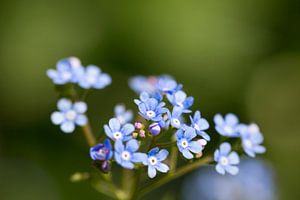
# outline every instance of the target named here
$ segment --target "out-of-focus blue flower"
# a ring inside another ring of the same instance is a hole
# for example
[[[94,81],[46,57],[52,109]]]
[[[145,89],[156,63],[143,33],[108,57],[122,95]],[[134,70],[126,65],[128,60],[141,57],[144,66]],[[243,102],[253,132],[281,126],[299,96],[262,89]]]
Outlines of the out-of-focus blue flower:
[[[176,81],[169,76],[161,76],[159,79],[157,84],[157,88],[160,92],[165,93],[173,94],[175,92],[181,89],[182,87],[183,86],[179,84],[178,85]]]
[[[276,181],[274,177],[274,172],[271,166],[267,162],[257,159],[241,159],[239,166],[239,173],[235,176],[228,176],[230,175],[221,176],[215,172],[214,168],[210,166],[203,167],[198,170],[190,175],[186,177],[183,183],[182,193],[182,199],[187,200],[203,199],[204,200],[278,200],[278,189],[276,186]],[[218,191],[216,192],[210,192],[212,191]]]
[[[125,124],[122,126],[118,119],[114,118],[113,118],[109,120],[109,124],[108,125],[104,125],[104,129],[107,136],[111,138],[112,140],[117,141],[117,140],[126,141],[130,140],[132,137],[131,133],[132,134],[134,130],[134,126],[133,125],[129,123]]]
[[[193,105],[194,99],[193,97],[187,97],[186,93],[181,90],[171,94],[167,94],[167,97],[169,101],[172,105],[181,109],[183,113],[189,113],[192,112],[188,109]]]
[[[147,77],[143,76],[134,76],[136,77],[132,77],[129,81],[129,84],[130,88],[136,92],[136,93],[141,94],[139,93],[145,92],[150,94],[154,94],[157,90],[157,83],[159,79],[158,77],[154,76]]]
[[[144,153],[140,154],[138,158],[138,161],[143,163],[144,165],[148,166],[148,175],[150,178],[154,178],[156,176],[157,172],[158,171],[163,173],[167,173],[169,170],[169,166],[161,162],[167,158],[167,157],[169,153],[166,149],[159,150],[159,148],[157,147],[152,149],[148,152],[148,155]]]
[[[197,134],[204,138],[205,140],[210,141],[210,136],[204,131],[207,130],[209,128],[209,124],[207,120],[201,117],[201,115],[200,111],[196,111],[193,118],[190,115],[191,124],[192,128],[194,128]]]
[[[52,69],[47,70],[47,75],[54,83],[58,85],[62,85],[68,83],[76,83],[78,80],[79,75],[83,68],[79,59],[75,57],[70,57],[58,61],[57,65],[56,66],[56,70]]]
[[[214,118],[215,126],[215,128],[220,135],[230,137],[239,137],[239,133],[237,128],[239,124],[239,121],[236,115],[229,113],[223,118],[220,114],[216,114]]]
[[[117,104],[119,105],[116,105],[114,109],[115,117],[116,118],[118,119],[121,124],[125,124],[129,122],[133,119],[133,114],[131,110],[126,110],[125,106],[121,104]]]
[[[136,153],[139,147],[139,144],[137,140],[133,139],[131,139],[126,143],[126,147],[121,140],[117,140],[115,143],[115,148],[114,157],[117,163],[123,167],[129,169],[133,169],[134,167],[134,163],[139,162],[140,162],[141,156],[143,154],[139,153]]]
[[[231,146],[229,143],[225,142],[220,145],[220,149],[217,149],[214,154],[214,160],[217,162],[216,169],[217,172],[223,175],[227,172],[230,174],[235,175],[238,173],[239,169],[237,166],[233,166],[239,164],[240,160],[238,154],[235,152],[231,152]]]
[[[203,149],[202,145],[198,142],[196,141],[192,141],[196,136],[197,135],[194,129],[190,127],[187,127],[186,130],[179,129],[176,133],[176,135],[177,145],[179,150],[183,155],[185,158],[190,159],[194,158],[194,156],[191,152],[195,153],[196,154],[200,153]]]
[[[166,123],[166,127],[169,127],[171,124],[171,127],[176,128],[178,129],[182,127],[182,111],[181,109],[177,107],[173,107],[172,113],[168,111],[167,113],[168,115],[168,119]]]
[[[87,124],[87,117],[83,114],[87,111],[87,107],[86,103],[82,102],[75,102],[74,104],[69,100],[65,98],[63,98],[58,101],[57,106],[57,107],[59,111],[53,112],[51,116],[51,121],[56,125],[60,125],[61,130],[66,133],[70,133],[74,131],[75,127],[75,124],[81,126],[83,126]]]
[[[102,143],[98,144],[90,149],[90,155],[93,160],[102,160],[100,161],[110,160],[112,158],[113,154],[112,147],[111,143],[109,139],[105,139],[103,145]]]
[[[100,68],[94,65],[88,65],[84,70],[83,69],[79,75],[78,82],[79,86],[86,89],[94,88],[97,89],[102,89],[111,84],[111,79],[110,75],[107,74],[102,72]]]
[[[265,152],[266,150],[266,148],[265,147],[260,144],[262,144],[264,139],[262,134],[261,133],[259,128],[256,124],[252,124],[248,125],[242,124],[243,125],[239,125],[238,129],[240,133],[242,141],[242,146],[247,155],[248,155],[251,157],[255,157],[256,154],[261,154]]]
[[[162,119],[162,114],[167,112],[169,110],[163,106],[165,106],[165,104],[164,102],[160,102],[156,99],[154,98],[150,98],[148,94],[144,92],[140,95],[140,100],[137,100],[136,98],[135,102],[138,106],[140,112],[138,113],[147,120],[151,120],[157,122],[161,121]]]

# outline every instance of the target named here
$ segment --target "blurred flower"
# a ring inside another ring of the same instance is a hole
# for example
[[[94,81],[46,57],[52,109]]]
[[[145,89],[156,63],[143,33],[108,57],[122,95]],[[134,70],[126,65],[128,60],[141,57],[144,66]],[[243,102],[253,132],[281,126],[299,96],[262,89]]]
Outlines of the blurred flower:
[[[239,121],[236,115],[229,113],[223,118],[220,114],[216,114],[214,118],[215,126],[215,128],[220,135],[230,137],[239,137],[239,133],[237,129],[238,125],[239,125]]]
[[[113,118],[109,120],[109,124],[108,125],[104,125],[104,129],[107,136],[111,138],[111,139],[115,141],[118,140],[127,141],[131,139],[132,137],[131,135],[134,131],[134,127],[133,125],[129,123],[122,125],[121,124],[118,119],[114,118]]]
[[[115,116],[119,121],[121,124],[125,124],[131,121],[133,117],[133,114],[131,110],[126,110],[125,106],[121,104],[119,104],[115,106],[114,110]]]
[[[112,147],[111,143],[109,139],[105,139],[103,145],[102,143],[98,144],[90,149],[90,155],[93,160],[99,160],[103,161],[106,160],[110,160],[113,154]]]
[[[166,159],[169,153],[168,151],[164,149],[160,150],[157,147],[152,149],[148,152],[148,155],[144,153],[139,155],[139,162],[141,162],[145,165],[148,166],[148,175],[150,178],[154,178],[155,177],[157,173],[156,171],[159,171],[163,173],[167,173],[169,171],[169,167],[165,164],[161,162]]]
[[[83,68],[79,59],[75,57],[70,57],[58,61],[57,65],[56,66],[56,70],[52,69],[47,70],[47,75],[55,84],[62,85],[68,83],[76,83],[78,80],[78,75],[83,69]]]
[[[190,115],[191,124],[192,122],[191,127],[195,129],[196,133],[205,139],[205,140],[210,141],[210,136],[204,131],[207,130],[209,128],[209,124],[207,120],[203,118],[201,118],[201,114],[200,111],[196,111],[193,118]]]
[[[180,108],[180,110],[184,113],[188,113],[192,111],[188,110],[193,104],[194,100],[194,98],[192,97],[187,97],[186,93],[180,90],[172,94],[167,94],[167,97],[170,103],[174,106]]]
[[[216,169],[217,172],[223,175],[225,175],[225,172],[227,172],[230,174],[235,175],[237,174],[239,170],[238,167],[234,166],[235,165],[239,164],[240,161],[239,158],[238,154],[235,152],[230,152],[231,150],[231,146],[229,143],[225,142],[220,145],[220,149],[217,149],[214,154],[214,160],[217,162]]]
[[[261,142],[262,143],[264,139],[263,136],[260,131],[258,126],[256,124],[244,125],[246,124],[241,124],[238,128],[239,131],[241,136],[243,148],[247,155],[248,155],[251,157],[255,157],[256,154],[261,154],[265,152],[266,150],[267,149],[263,146],[261,146]]]
[[[81,126],[83,126],[87,124],[87,117],[83,114],[87,111],[87,107],[86,103],[82,102],[75,102],[74,104],[69,100],[65,98],[63,98],[58,101],[57,105],[58,111],[52,113],[51,118],[52,122],[56,125],[60,125],[61,130],[66,133],[70,133],[74,131],[75,127],[75,124]]]
[[[165,93],[173,94],[175,92],[181,89],[182,87],[182,85],[178,85],[176,81],[169,76],[165,75],[164,76],[160,76],[160,77],[157,84],[157,89],[162,92]]]
[[[184,157],[188,159],[192,159],[194,157],[192,153],[191,152],[195,153],[196,154],[201,152],[202,151],[202,147],[199,142],[195,141],[192,141],[192,139],[196,137],[197,134],[196,134],[194,129],[189,127],[185,130],[180,129],[176,132],[176,136],[177,144],[179,150],[183,155]]]
[[[104,73],[102,73],[100,68],[94,65],[89,65],[83,70],[81,70],[78,79],[78,83],[80,87],[87,89],[93,88],[97,89],[101,89],[111,84],[111,78],[108,74]]]
[[[142,76],[134,76],[136,77],[132,77],[129,81],[129,85],[131,89],[135,91],[135,92],[139,94],[143,92],[146,92],[150,94],[154,94],[157,89],[156,84],[157,86],[158,78],[159,77],[152,76],[148,77]]]
[[[121,140],[117,140],[115,143],[115,150],[114,157],[117,163],[123,167],[128,169],[132,169],[134,168],[134,164],[135,162],[139,162],[141,154],[142,153],[135,153],[138,149],[139,148],[139,144],[137,140],[133,139],[130,139],[126,144],[126,146],[125,147]]]

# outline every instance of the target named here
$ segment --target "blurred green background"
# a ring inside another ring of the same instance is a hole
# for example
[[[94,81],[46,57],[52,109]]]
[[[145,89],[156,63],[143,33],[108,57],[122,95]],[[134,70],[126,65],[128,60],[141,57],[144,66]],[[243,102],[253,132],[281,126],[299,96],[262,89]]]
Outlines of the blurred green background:
[[[113,115],[113,106],[117,103],[124,102],[131,108],[135,109],[132,100],[136,95],[127,87],[127,78],[137,74],[170,74],[183,84],[186,91],[196,99],[194,108],[200,108],[204,116],[211,119],[216,112],[226,113],[230,111],[236,113],[246,122],[256,121],[265,135],[265,141],[268,151],[263,157],[271,162],[276,172],[280,198],[286,200],[296,200],[300,199],[299,181],[300,95],[300,2],[295,0],[271,0],[187,1],[151,1],[47,0],[0,0],[0,86],[1,92],[0,107],[0,199],[5,200],[24,199],[65,200],[101,198],[99,194],[92,189],[88,183],[73,184],[68,181],[73,172],[90,170],[88,150],[80,131],[70,135],[62,134],[58,128],[52,125],[49,118],[51,112],[55,110],[57,96],[52,83],[46,76],[46,69],[54,67],[57,60],[70,56],[78,56],[84,64],[96,64],[113,76],[113,85],[103,90],[94,92],[88,97],[89,113],[95,133],[103,134],[102,126]],[[176,189],[180,186],[180,180],[170,184],[160,195]]]

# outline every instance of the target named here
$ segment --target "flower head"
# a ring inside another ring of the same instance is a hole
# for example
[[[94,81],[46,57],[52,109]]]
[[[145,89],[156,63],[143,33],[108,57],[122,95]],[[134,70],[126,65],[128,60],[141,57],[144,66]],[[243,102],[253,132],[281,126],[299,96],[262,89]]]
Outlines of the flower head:
[[[52,69],[47,70],[47,74],[50,79],[56,84],[61,85],[68,83],[76,83],[78,80],[79,74],[83,69],[83,68],[79,59],[75,57],[70,57],[58,61],[57,65],[56,66],[56,70]]]
[[[167,75],[164,76],[160,76],[157,84],[157,88],[160,92],[165,93],[173,94],[175,92],[181,89],[182,87],[183,86],[179,84],[178,85],[176,81],[169,76],[165,76]]]
[[[139,162],[141,162],[145,165],[148,166],[148,175],[150,178],[154,178],[156,176],[157,172],[158,171],[163,173],[167,173],[169,170],[169,166],[161,162],[167,158],[167,157],[169,153],[166,149],[159,150],[159,148],[157,147],[152,149],[148,152],[148,155],[144,153],[139,154]]]
[[[53,112],[51,116],[51,119],[54,125],[60,125],[61,130],[66,133],[70,133],[74,131],[75,127],[75,125],[83,126],[88,122],[87,117],[83,114],[87,111],[87,107],[86,103],[82,102],[77,102],[73,103],[69,100],[65,98],[63,98],[58,101],[57,105],[58,111]]]
[[[102,89],[110,84],[111,84],[111,78],[108,74],[104,73],[102,73],[100,68],[94,65],[88,65],[84,70],[83,69],[79,75],[79,79],[78,83],[80,87],[87,89],[93,88],[98,89]]]
[[[194,128],[197,134],[204,138],[205,140],[210,141],[210,136],[204,131],[207,130],[209,128],[209,124],[207,120],[201,117],[201,115],[200,111],[196,111],[193,117],[190,116],[191,124],[192,128]]]
[[[260,154],[265,152],[266,150],[266,148],[265,147],[261,145],[264,139],[263,136],[260,131],[258,126],[256,124],[252,124],[248,125],[243,124],[239,126],[238,129],[240,133],[242,141],[242,146],[247,155],[248,155],[251,157],[255,157],[256,154]]]
[[[114,157],[117,163],[123,167],[129,169],[133,169],[134,167],[134,163],[139,162],[141,153],[136,153],[139,147],[139,144],[137,140],[133,139],[131,139],[126,143],[126,147],[121,140],[117,140],[115,143],[115,148]]]
[[[168,111],[167,113],[168,115],[168,119],[166,123],[166,127],[169,127],[171,124],[171,127],[176,128],[178,129],[182,127],[182,119],[183,121],[181,114],[182,116],[182,111],[181,109],[177,107],[173,107],[172,113]]]
[[[110,160],[112,158],[113,154],[112,147],[111,143],[109,139],[105,139],[104,142],[104,143],[97,144],[97,145],[91,148],[90,149],[90,155],[93,160],[102,160],[100,161]]]
[[[196,136],[195,130],[193,128],[187,127],[186,130],[180,129],[176,132],[176,139],[178,148],[185,158],[190,159],[194,158],[194,155],[191,153],[199,154],[203,149],[202,145],[198,142],[196,141],[192,141]]]
[[[223,118],[220,114],[216,114],[214,118],[215,126],[215,128],[220,135],[230,137],[239,137],[239,133],[237,129],[238,125],[239,125],[239,121],[236,115],[229,113]]]
[[[146,77],[144,76],[134,76],[136,77],[132,77],[129,81],[129,85],[131,89],[135,91],[135,92],[139,94],[143,92],[146,92],[150,94],[154,94],[157,90],[157,88],[156,86],[159,78],[155,76]]]
[[[177,91],[172,94],[167,94],[167,97],[169,101],[172,105],[181,109],[183,113],[189,113],[192,112],[188,109],[193,105],[194,99],[193,97],[187,97],[186,93],[181,90],[180,90],[178,91]]]
[[[119,120],[115,118],[113,118],[109,120],[109,124],[108,125],[104,125],[104,129],[107,136],[111,138],[111,139],[115,141],[118,140],[127,141],[131,139],[132,138],[131,134],[132,134],[134,130],[134,126],[133,125],[129,123],[122,125],[121,124]]]
[[[238,167],[234,166],[235,165],[239,164],[240,160],[238,154],[235,152],[231,152],[231,146],[229,143],[225,142],[220,145],[220,149],[217,149],[214,154],[214,160],[217,162],[216,169],[217,172],[223,175],[227,172],[230,174],[235,175],[237,174],[239,170]]]
[[[125,124],[131,121],[133,117],[133,114],[131,110],[126,110],[125,106],[121,104],[117,104],[119,105],[116,105],[114,109],[115,117],[116,118],[118,119],[121,124]]]

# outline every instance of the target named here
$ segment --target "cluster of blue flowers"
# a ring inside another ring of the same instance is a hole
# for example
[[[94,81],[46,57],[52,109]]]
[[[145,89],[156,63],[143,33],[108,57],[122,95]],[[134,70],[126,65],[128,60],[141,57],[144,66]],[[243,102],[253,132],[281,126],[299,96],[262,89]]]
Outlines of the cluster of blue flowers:
[[[179,84],[170,76],[165,75],[161,76],[153,76],[149,77],[139,76],[133,77],[129,82],[129,86],[139,95],[139,99],[133,99],[138,109],[138,120],[133,122],[133,111],[127,110],[123,104],[116,105],[114,112],[114,117],[109,120],[104,126],[104,131],[107,137],[102,144],[100,143],[90,149],[90,155],[92,159],[101,164],[101,167],[104,172],[108,172],[111,167],[111,163],[115,162],[124,168],[131,169],[142,166],[148,166],[148,176],[153,179],[159,172],[166,173],[169,171],[169,167],[166,163],[169,153],[167,149],[160,149],[156,144],[159,135],[168,134],[172,140],[171,144],[177,145],[178,150],[185,159],[192,159],[201,157],[206,144],[212,139],[207,132],[210,126],[208,122],[201,114],[199,110],[192,112],[191,108],[194,102],[194,98],[186,94],[183,90],[183,86]],[[69,83],[76,84],[85,89],[93,88],[102,89],[111,83],[111,78],[108,74],[102,73],[98,67],[93,65],[83,67],[79,59],[72,57],[58,61],[56,70],[51,69],[47,71],[48,76],[52,79],[55,84],[60,85]],[[263,137],[257,125],[253,124],[248,125],[239,123],[238,118],[233,114],[228,114],[223,118],[219,113],[214,117],[215,127],[216,131],[223,137],[234,138],[240,138],[242,146],[246,154],[252,157],[259,153],[265,152],[265,148],[261,145],[263,141]],[[74,131],[75,125],[82,126],[86,125],[88,120],[85,114],[87,110],[87,104],[81,101],[73,101],[63,98],[58,101],[57,107],[59,111],[54,112],[51,117],[53,123],[60,126],[62,131],[66,133],[70,133]],[[217,163],[216,167],[216,171],[221,174],[229,173],[234,175],[238,173],[239,155],[232,150],[230,143],[224,141],[214,153],[214,159]],[[151,141],[147,148],[143,147],[143,141]]]

